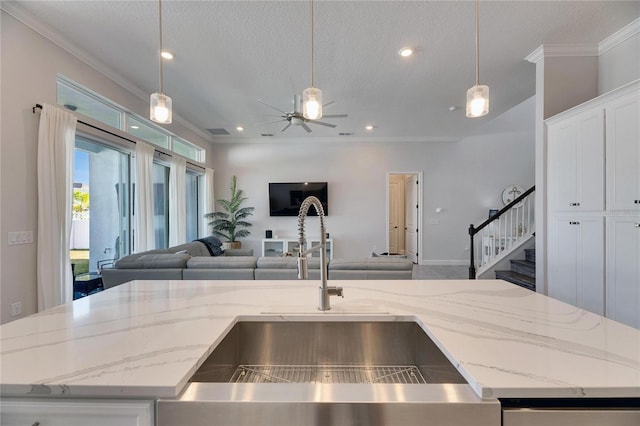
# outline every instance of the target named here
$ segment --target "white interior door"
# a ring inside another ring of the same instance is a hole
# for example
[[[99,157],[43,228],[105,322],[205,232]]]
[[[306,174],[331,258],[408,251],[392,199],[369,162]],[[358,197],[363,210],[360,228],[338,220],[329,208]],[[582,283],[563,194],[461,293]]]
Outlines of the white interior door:
[[[418,191],[418,180],[417,175],[405,175],[405,247],[407,258],[411,260],[415,263],[418,263]]]
[[[398,208],[398,204],[400,192],[400,183],[391,175],[389,183],[389,243],[388,252],[392,254],[398,253],[399,247],[400,223],[399,225],[400,212]]]

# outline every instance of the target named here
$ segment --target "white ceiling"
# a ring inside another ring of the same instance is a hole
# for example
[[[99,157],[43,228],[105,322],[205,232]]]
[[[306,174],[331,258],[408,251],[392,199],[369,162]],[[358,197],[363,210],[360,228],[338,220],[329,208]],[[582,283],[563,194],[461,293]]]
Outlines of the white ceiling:
[[[480,80],[491,87],[491,113],[479,120],[464,118],[465,91],[474,84],[474,1],[315,1],[315,86],[323,90],[325,102],[335,101],[324,114],[348,113],[350,117],[322,120],[338,124],[335,129],[312,125],[310,137],[339,138],[338,132],[354,134],[342,137],[380,140],[457,140],[478,126],[535,94],[535,66],[523,59],[543,43],[597,43],[640,16],[640,1],[480,1]],[[163,5],[164,46],[176,54],[175,60],[165,64],[164,92],[173,98],[174,113],[201,129],[224,128],[232,134],[212,140],[259,138],[261,133],[274,133],[274,138],[303,138],[309,134],[296,125],[281,133],[285,123],[258,124],[278,119],[278,113],[257,102],[258,98],[282,110],[291,111],[293,95],[310,86],[310,5],[308,1],[188,1],[164,0]],[[49,33],[55,33],[62,43],[98,63],[107,64],[111,71],[127,80],[143,94],[158,90],[157,48],[158,44],[157,1],[2,1]],[[411,45],[417,52],[410,58],[400,58],[398,49]],[[364,129],[368,124],[375,126],[372,132]],[[241,133],[234,129],[240,125],[246,129]],[[449,105],[461,108],[450,113]]]

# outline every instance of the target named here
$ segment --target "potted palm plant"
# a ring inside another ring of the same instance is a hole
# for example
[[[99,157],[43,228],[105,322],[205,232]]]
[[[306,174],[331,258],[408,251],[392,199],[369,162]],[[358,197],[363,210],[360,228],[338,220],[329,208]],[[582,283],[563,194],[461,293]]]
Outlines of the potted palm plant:
[[[237,178],[233,175],[231,183],[231,196],[229,200],[220,199],[215,201],[223,210],[205,214],[205,218],[210,219],[209,225],[211,225],[213,234],[226,240],[225,248],[241,248],[241,242],[237,239],[249,236],[251,232],[247,228],[253,225],[244,220],[253,214],[254,207],[242,207],[242,204],[248,199],[244,195],[243,191],[237,187]]]

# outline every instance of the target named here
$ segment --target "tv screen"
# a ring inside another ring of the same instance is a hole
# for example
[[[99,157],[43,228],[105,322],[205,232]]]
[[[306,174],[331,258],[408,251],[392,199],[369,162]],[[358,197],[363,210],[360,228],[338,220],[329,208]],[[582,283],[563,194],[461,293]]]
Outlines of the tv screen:
[[[297,183],[269,183],[269,194],[270,216],[297,216],[301,205],[305,198],[309,196],[314,196],[319,199],[323,207],[325,215],[328,215],[328,199],[327,182],[299,182]],[[318,216],[314,207],[310,207],[308,211],[308,216]]]

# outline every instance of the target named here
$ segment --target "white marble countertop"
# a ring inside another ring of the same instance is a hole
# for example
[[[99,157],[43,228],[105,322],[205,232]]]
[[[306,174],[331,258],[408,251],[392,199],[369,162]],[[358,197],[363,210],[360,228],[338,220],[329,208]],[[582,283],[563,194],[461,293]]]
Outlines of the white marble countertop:
[[[90,396],[147,398],[177,396],[200,364],[239,317],[273,316],[284,319],[303,317],[308,320],[373,319],[391,316],[415,319],[438,345],[481,397],[640,397],[640,331],[630,327],[501,281],[437,281],[417,280],[395,281],[335,281],[329,283],[345,287],[345,299],[332,297],[332,310],[324,313],[317,310],[318,282],[282,281],[139,281],[126,284],[1,326],[0,390],[3,396]]]

